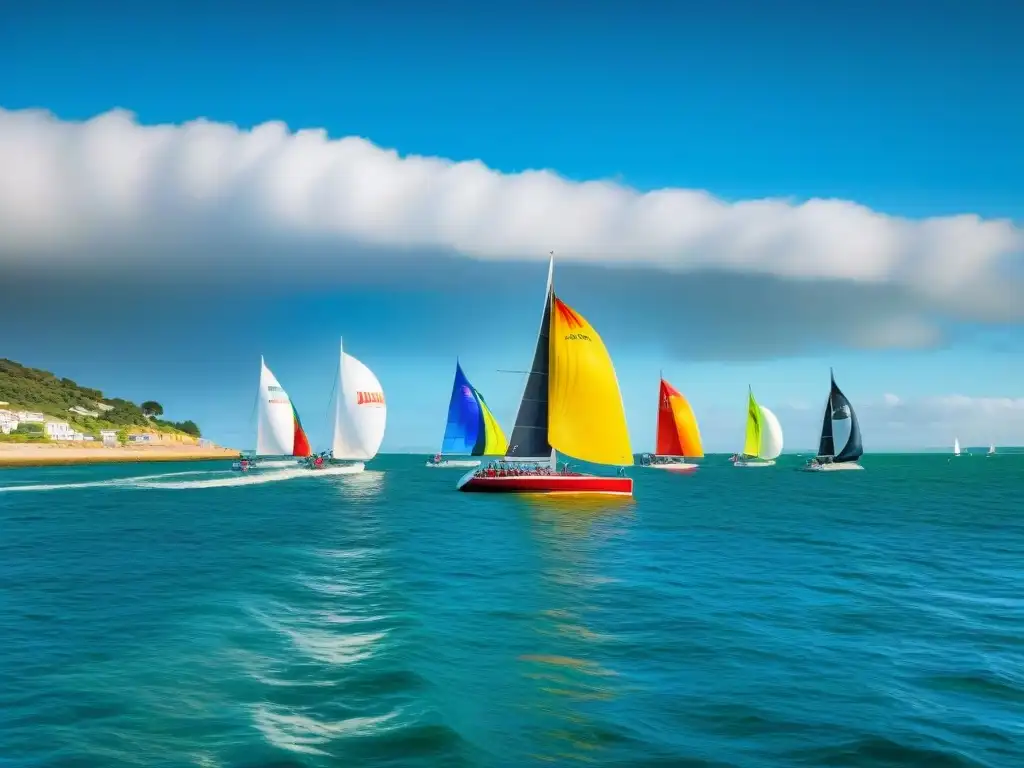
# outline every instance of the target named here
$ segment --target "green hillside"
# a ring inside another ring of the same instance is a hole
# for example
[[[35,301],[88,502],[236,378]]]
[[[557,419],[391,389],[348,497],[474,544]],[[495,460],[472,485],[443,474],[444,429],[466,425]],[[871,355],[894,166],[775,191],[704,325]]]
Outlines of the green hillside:
[[[163,409],[158,402],[148,401],[139,405],[124,399],[107,397],[99,390],[82,386],[67,378],[59,378],[50,372],[23,366],[16,362],[0,358],[0,402],[10,403],[3,409],[37,411],[67,422],[86,434],[97,435],[100,429],[116,429],[129,432],[148,430],[170,433],[183,433],[197,438],[202,435],[198,427],[193,421],[174,422],[162,420]],[[75,407],[97,413],[96,417],[68,412]]]

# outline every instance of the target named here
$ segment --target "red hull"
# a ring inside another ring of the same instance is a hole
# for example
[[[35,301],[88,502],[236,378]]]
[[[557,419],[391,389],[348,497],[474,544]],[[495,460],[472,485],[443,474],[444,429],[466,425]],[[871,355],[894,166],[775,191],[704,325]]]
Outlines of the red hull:
[[[463,477],[457,485],[457,489],[464,492],[563,494],[605,494],[631,496],[633,492],[633,479],[625,476],[605,477],[593,475],[574,474],[482,476],[474,471]]]

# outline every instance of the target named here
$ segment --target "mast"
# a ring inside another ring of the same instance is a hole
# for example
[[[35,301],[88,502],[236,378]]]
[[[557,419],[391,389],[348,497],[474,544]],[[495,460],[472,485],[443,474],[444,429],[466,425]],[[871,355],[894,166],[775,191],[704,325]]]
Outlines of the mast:
[[[549,263],[544,303],[533,362],[529,371],[505,457],[506,461],[550,463],[553,468],[556,463],[555,453],[548,440],[548,420],[549,416],[548,387],[550,362],[549,335],[553,289],[554,254],[552,250],[549,254]]]

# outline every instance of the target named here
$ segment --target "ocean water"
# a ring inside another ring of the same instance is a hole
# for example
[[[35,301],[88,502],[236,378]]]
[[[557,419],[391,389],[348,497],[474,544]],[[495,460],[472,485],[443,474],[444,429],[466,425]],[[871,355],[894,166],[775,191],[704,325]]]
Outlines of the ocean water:
[[[331,766],[866,766],[1024,766],[1024,455],[947,459],[946,455],[867,456],[865,473],[798,474],[795,456],[774,469],[740,470],[713,456],[690,478],[637,468],[634,500],[532,499],[455,493],[458,470],[426,469],[422,457],[380,456],[361,475],[320,475],[287,469],[242,478],[221,465],[156,465],[0,470],[0,766],[268,768]]]

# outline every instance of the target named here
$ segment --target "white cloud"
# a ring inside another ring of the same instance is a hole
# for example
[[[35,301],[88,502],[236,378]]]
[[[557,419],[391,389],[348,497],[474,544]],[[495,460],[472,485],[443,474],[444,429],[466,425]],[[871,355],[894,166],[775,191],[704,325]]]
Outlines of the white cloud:
[[[289,131],[283,123],[268,123],[249,130],[200,120],[179,125],[141,126],[128,111],[115,110],[85,122],[65,122],[44,111],[0,111],[0,269],[48,272],[53,265],[119,273],[149,266],[196,277],[220,267],[250,267],[262,258],[296,265],[315,249],[322,264],[344,265],[348,248],[371,249],[378,258],[471,258],[482,261],[538,260],[554,248],[562,263],[641,267],[655,282],[711,272],[769,281],[740,285],[720,281],[715,304],[726,314],[760,297],[766,340],[746,332],[748,345],[816,333],[859,348],[928,346],[940,342],[944,320],[1016,322],[1024,318],[1024,287],[1019,266],[1024,232],[1011,221],[982,219],[972,214],[914,220],[888,216],[849,201],[817,199],[799,203],[778,198],[727,203],[702,190],[664,189],[642,193],[611,181],[571,182],[545,170],[503,175],[480,163],[400,155],[356,136],[332,141],[323,130]],[[806,329],[822,316],[823,302],[841,328]],[[817,281],[830,288],[828,300],[814,294]],[[392,269],[388,279],[409,280],[406,270]]]

